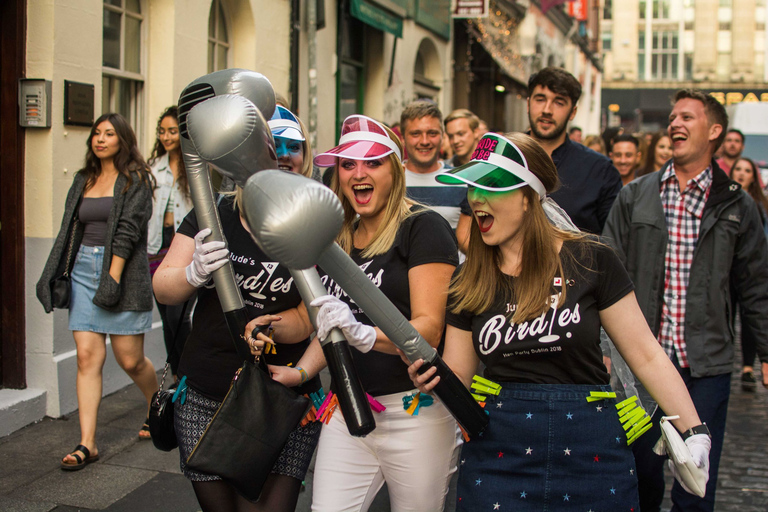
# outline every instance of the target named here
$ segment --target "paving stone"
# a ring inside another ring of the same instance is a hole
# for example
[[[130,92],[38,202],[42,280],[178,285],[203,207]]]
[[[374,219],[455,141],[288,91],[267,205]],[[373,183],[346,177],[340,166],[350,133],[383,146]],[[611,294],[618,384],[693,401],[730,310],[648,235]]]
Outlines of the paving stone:
[[[10,497],[32,501],[51,501],[60,504],[78,507],[90,508],[98,510],[108,507],[156,476],[157,472],[119,466],[96,462],[81,470],[73,472],[57,471],[49,473],[32,483],[19,488],[10,493]]]

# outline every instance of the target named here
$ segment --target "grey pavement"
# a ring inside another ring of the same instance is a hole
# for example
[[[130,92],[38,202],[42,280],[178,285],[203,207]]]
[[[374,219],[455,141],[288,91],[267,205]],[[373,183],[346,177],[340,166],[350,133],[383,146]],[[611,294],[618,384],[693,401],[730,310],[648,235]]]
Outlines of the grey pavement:
[[[156,450],[150,441],[139,441],[137,435],[145,413],[143,398],[135,386],[130,386],[103,399],[99,415],[98,438],[101,459],[80,471],[66,472],[59,469],[60,458],[78,443],[79,429],[77,413],[57,419],[47,418],[0,439],[0,512],[88,511],[93,510],[142,512],[147,511],[195,512],[200,510],[190,484],[180,473],[177,449],[167,453]],[[738,368],[734,368],[734,374],[723,458],[719,478],[716,511],[765,512],[768,508],[768,392],[759,385],[756,393],[744,393],[740,387]],[[313,469],[307,475],[305,489],[300,496],[297,511],[310,511]],[[371,512],[384,512],[390,509],[385,487],[370,508]],[[453,498],[445,509],[453,511]],[[668,511],[670,504],[668,498],[665,502]]]

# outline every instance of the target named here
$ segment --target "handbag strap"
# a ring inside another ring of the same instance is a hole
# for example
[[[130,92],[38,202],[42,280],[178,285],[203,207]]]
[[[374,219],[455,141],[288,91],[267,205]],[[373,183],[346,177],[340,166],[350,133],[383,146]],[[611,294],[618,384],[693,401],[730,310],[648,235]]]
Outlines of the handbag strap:
[[[159,390],[162,391],[164,386],[164,382],[170,365],[169,361],[172,353],[174,353],[181,325],[182,325],[184,320],[189,300],[184,302],[179,320],[177,324],[175,332],[173,341],[167,356],[164,370],[159,387]]]
[[[75,217],[72,231],[70,235],[65,269],[63,275],[68,276],[71,269],[70,265],[71,263],[72,256],[74,244],[75,234],[78,224],[79,226],[79,221],[77,217]]]

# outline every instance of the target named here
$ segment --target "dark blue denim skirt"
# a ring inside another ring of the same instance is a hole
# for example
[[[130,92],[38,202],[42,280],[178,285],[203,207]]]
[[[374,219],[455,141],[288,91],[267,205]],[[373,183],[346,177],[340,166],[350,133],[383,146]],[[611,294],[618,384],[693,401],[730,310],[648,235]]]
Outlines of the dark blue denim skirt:
[[[456,510],[470,512],[485,510],[544,511],[639,511],[636,473],[633,455],[618,417],[615,398],[590,402],[586,400],[592,391],[610,391],[610,386],[513,384],[506,382],[498,396],[489,397],[485,407],[490,416],[490,423],[485,432],[464,445],[460,459]]]

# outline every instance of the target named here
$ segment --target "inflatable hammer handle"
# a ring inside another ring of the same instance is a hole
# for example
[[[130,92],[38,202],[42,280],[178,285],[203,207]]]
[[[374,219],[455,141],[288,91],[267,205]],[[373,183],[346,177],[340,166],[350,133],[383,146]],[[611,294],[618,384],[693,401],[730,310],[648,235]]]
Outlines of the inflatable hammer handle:
[[[365,436],[375,428],[375,421],[365,392],[358,376],[349,345],[339,328],[333,330],[322,344],[324,354],[334,385],[334,389],[338,398],[340,407],[350,434],[359,437]],[[309,306],[310,302],[316,298],[328,294],[315,268],[308,269],[290,271],[299,292],[307,308],[311,322],[315,327],[318,308]]]
[[[484,428],[488,420],[484,411],[437,353],[399,311],[338,245],[334,243],[321,253],[318,259],[318,265],[334,279],[366,314],[406,356],[411,361],[422,359],[429,365],[437,366],[441,382],[434,390],[441,401],[470,436],[478,435]]]
[[[219,218],[207,164],[197,153],[190,139],[181,136],[181,148],[188,179],[191,196],[200,230],[207,228],[211,228],[211,234],[204,240],[208,242],[214,240],[226,242],[222,232],[221,222]],[[213,276],[218,296],[239,356],[246,360],[252,357],[245,341],[240,337],[244,333],[247,316],[243,300],[235,280],[231,260],[223,266],[215,271]],[[240,330],[235,331],[242,319],[246,319]]]

